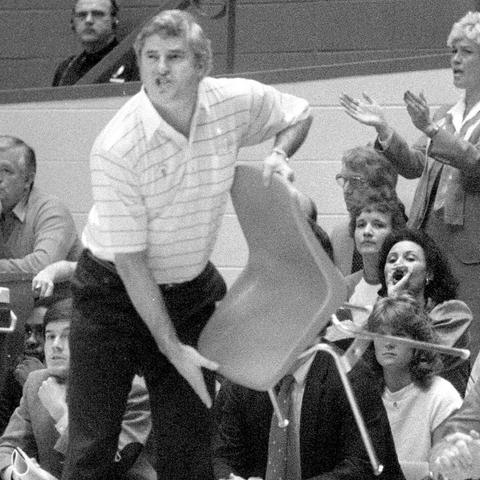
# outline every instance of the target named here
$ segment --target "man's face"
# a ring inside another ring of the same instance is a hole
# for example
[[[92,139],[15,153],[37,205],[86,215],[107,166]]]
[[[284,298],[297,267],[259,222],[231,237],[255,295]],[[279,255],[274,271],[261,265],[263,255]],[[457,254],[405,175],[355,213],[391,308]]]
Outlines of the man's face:
[[[192,50],[185,39],[180,37],[163,37],[155,34],[146,38],[140,55],[140,70],[142,82],[151,101],[161,115],[163,107],[171,107],[177,105],[194,106],[196,102],[199,82],[203,77],[203,68],[197,64]]]
[[[350,211],[353,207],[357,205],[362,198],[365,191],[368,186],[368,182],[364,175],[349,169],[344,165],[340,174],[343,179],[343,183],[342,189],[345,203],[348,211]]]
[[[48,323],[45,329],[45,344],[44,348],[45,352],[45,360],[49,373],[54,376],[64,379],[68,377],[70,355],[69,344],[70,320],[59,320]]]
[[[110,0],[78,0],[73,16],[73,23],[75,31],[79,38],[84,48],[88,51],[98,51],[111,42],[114,37],[114,23],[115,19],[111,17],[111,5]]]
[[[27,193],[30,189],[32,179],[26,175],[23,153],[22,149],[12,149],[0,153],[0,201],[2,205],[2,210],[6,212],[10,211]]]
[[[32,312],[25,325],[24,350],[24,355],[34,357],[43,362],[44,356],[44,336],[43,319],[46,312],[46,307],[36,307]]]

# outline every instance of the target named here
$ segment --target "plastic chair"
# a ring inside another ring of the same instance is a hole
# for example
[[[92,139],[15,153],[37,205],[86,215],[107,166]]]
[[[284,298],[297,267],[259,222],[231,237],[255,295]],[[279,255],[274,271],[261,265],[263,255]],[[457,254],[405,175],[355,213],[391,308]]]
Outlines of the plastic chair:
[[[261,168],[243,164],[237,168],[231,192],[233,204],[249,248],[249,256],[247,265],[229,291],[204,329],[199,340],[199,352],[220,364],[219,373],[234,382],[252,389],[263,391],[271,390],[290,369],[301,353],[314,343],[314,339],[328,323],[332,314],[346,300],[347,292],[343,278],[320,244],[299,205],[298,192],[292,184],[275,174],[268,188],[263,185]]]

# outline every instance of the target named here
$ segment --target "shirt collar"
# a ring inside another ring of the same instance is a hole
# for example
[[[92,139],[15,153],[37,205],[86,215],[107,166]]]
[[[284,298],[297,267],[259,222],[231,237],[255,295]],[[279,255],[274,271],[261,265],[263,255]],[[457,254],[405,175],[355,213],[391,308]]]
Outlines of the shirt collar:
[[[165,131],[171,128],[162,118],[155,108],[148,96],[143,85],[139,93],[140,99],[140,109],[147,138],[147,140],[151,140],[151,139],[157,130],[161,130]],[[210,108],[204,80],[202,80],[199,84],[196,109],[203,108],[207,114],[210,112]]]
[[[24,223],[25,221],[26,216],[27,212],[27,205],[30,193],[29,191],[15,206],[12,210],[11,212],[16,216],[21,223]]]
[[[302,385],[303,385],[305,381],[312,364],[314,359],[316,355],[316,351],[314,353],[310,355],[310,357],[295,370],[292,374],[294,377],[297,384]]]
[[[464,97],[458,101],[448,112],[452,117],[452,122],[454,126],[456,131],[459,132],[463,124],[469,120],[469,119],[474,117],[480,110],[480,102],[475,105],[464,120],[463,116],[465,111],[466,106]]]

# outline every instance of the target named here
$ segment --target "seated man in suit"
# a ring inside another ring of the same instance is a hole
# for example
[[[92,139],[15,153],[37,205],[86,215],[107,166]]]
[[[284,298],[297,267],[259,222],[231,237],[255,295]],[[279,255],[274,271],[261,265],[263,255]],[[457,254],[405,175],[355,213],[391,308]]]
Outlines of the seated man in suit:
[[[82,248],[72,216],[66,207],[58,198],[40,192],[34,184],[36,169],[36,158],[33,149],[20,139],[12,136],[0,136],[0,273],[10,272],[37,273],[48,265],[61,260],[77,260],[81,252]]]
[[[14,412],[6,429],[0,440],[0,474],[3,480],[15,479],[11,462],[12,452],[18,447],[25,451],[29,457],[35,458],[39,465],[33,478],[50,478],[43,471],[60,479],[68,440],[68,413],[66,401],[66,390],[69,373],[69,336],[72,307],[71,297],[59,301],[48,308],[44,318],[45,341],[44,350],[46,369],[31,372],[26,380],[20,405]],[[151,423],[148,396],[143,378],[136,376],[127,403],[115,460],[117,479],[156,480],[156,475],[153,469],[143,456],[142,451],[150,431]]]
[[[382,475],[375,476],[333,359],[328,353],[318,352],[298,363],[290,370],[295,380],[291,394],[293,404],[287,429],[292,429],[288,444],[296,446],[292,451],[288,445],[286,455],[286,465],[278,462],[275,453],[280,442],[276,437],[276,419],[272,417],[272,406],[267,392],[259,392],[227,382],[223,383],[215,402],[216,430],[213,443],[213,455],[215,478],[224,480],[261,479],[269,480],[281,478],[286,480],[315,479],[400,479],[404,478],[399,465],[386,413],[379,393],[369,379],[369,372],[363,364],[357,364],[348,376],[380,463],[384,465]],[[281,468],[291,469],[281,474]]]

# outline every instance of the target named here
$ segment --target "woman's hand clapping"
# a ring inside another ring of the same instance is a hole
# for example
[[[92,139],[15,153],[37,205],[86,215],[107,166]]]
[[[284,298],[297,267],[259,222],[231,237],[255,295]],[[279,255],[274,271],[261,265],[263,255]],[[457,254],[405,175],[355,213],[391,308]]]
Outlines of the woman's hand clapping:
[[[434,123],[431,118],[429,105],[422,91],[418,96],[408,90],[404,93],[404,99],[407,109],[412,121],[416,128],[425,133],[430,129],[431,129]]]

